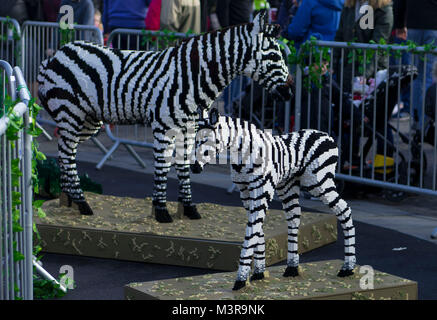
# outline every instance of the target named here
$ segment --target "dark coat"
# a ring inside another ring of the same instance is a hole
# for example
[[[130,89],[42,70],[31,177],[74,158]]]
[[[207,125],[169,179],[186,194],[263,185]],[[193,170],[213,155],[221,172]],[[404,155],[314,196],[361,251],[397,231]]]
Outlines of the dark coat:
[[[355,15],[355,8],[344,7],[344,8],[341,14],[339,27],[335,37],[335,41],[344,42],[349,42],[368,43],[372,40],[379,44],[380,39],[383,39],[388,42],[393,26],[393,10],[391,4],[384,7],[380,8],[374,10],[374,29],[362,29],[359,24],[360,20],[359,18],[356,22]],[[344,53],[345,60],[344,65],[344,79],[345,89],[350,88],[352,76],[352,66],[347,61],[349,50],[346,49]],[[338,49],[334,51],[334,67],[338,77],[339,81],[341,64],[340,60],[341,56],[341,50]],[[378,55],[377,60],[377,70],[388,68],[388,56]],[[365,76],[366,78],[373,77],[375,73],[375,64],[373,60],[372,62],[366,65]],[[358,70],[359,64],[356,58],[354,76],[359,76]]]
[[[405,27],[415,29],[426,29],[437,30],[437,0],[417,0],[413,1],[401,0],[394,0],[394,5],[393,5],[395,21],[394,19],[394,28],[401,28]]]

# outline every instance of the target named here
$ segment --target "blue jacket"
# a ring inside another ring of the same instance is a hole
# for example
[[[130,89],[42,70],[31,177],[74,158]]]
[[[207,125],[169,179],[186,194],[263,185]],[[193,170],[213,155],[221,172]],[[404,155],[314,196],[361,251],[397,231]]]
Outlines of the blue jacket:
[[[312,36],[320,40],[325,40],[329,41],[334,39],[339,23],[341,12],[343,8],[344,0],[302,0],[302,2],[298,9],[296,14],[287,29],[287,38],[290,40],[294,40],[297,48]]]
[[[102,21],[104,28],[104,32],[106,33],[110,32],[110,29],[115,27],[126,28],[135,28],[140,29],[145,28],[146,4],[150,1],[144,0],[104,0],[103,6]]]

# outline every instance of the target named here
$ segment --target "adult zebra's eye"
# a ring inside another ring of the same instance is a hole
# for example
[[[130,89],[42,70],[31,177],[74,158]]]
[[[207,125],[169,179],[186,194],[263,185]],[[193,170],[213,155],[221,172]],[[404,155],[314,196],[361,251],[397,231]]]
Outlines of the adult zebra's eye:
[[[268,57],[268,59],[272,60],[276,59],[277,55],[274,53],[269,53],[267,57]]]

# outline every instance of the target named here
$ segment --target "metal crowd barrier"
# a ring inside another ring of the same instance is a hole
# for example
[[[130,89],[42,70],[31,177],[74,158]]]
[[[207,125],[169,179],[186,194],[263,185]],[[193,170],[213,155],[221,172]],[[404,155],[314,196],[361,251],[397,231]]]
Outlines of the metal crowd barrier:
[[[37,97],[38,85],[36,80],[39,66],[42,61],[55,54],[56,50],[65,43],[76,40],[84,40],[94,42],[103,45],[103,37],[101,32],[96,26],[82,25],[74,25],[74,29],[69,29],[65,30],[61,29],[59,23],[44,22],[36,21],[25,21],[22,26],[22,34],[21,41],[22,57],[21,64],[23,68],[23,72],[32,96]],[[45,110],[41,110],[38,116],[38,123],[45,124],[52,126],[56,126],[56,124],[51,118]],[[105,155],[108,151],[96,137],[90,138],[95,144]],[[44,135],[51,141],[51,136],[44,130]]]
[[[20,47],[21,31],[19,23],[15,19],[0,17],[0,59],[6,61],[12,65],[19,65],[20,59]]]
[[[436,183],[437,177],[437,131],[435,131],[437,102],[433,101],[431,106],[425,95],[437,95],[437,87],[427,87],[427,76],[430,65],[437,50],[424,52],[425,48],[419,46],[412,52],[410,47],[369,44],[316,41],[309,45],[312,50],[307,50],[305,63],[307,67],[297,66],[296,75],[296,92],[294,104],[295,122],[294,131],[303,128],[311,128],[325,131],[336,138],[340,151],[339,162],[336,177],[342,180],[383,188],[387,197],[396,200],[410,193],[437,195]],[[403,82],[396,80],[396,75],[406,70],[406,65],[417,65],[418,75],[416,79],[413,71]],[[410,117],[401,118],[399,111],[402,105]],[[314,65],[321,71],[324,64],[327,72],[314,73]],[[355,77],[367,74],[367,82]],[[416,90],[419,83],[429,91]],[[372,81],[378,82],[373,85],[379,90],[372,90]],[[388,69],[384,64],[383,58],[388,60]],[[433,111],[434,115],[429,116],[424,113]],[[409,57],[411,62],[401,60]],[[312,75],[314,81],[308,82]]]
[[[232,84],[224,94],[215,102],[222,114],[241,117],[254,123],[261,128],[272,129],[275,131],[283,131],[288,132],[290,122],[285,120],[290,118],[290,103],[288,102],[283,104],[279,107],[277,102],[273,100],[267,101],[268,95],[266,91],[262,88],[254,87],[258,86],[244,77],[239,77]],[[150,51],[153,50],[161,50],[173,45],[177,45],[180,41],[195,35],[190,35],[179,33],[170,33],[159,31],[152,31],[129,29],[114,29],[108,37],[107,45],[119,49],[142,50]],[[144,163],[138,155],[132,148],[132,146],[149,148],[153,148],[153,140],[151,128],[145,125],[134,125],[114,126],[106,125],[105,128],[107,134],[114,143],[108,152],[96,166],[99,170],[120,145],[124,145],[131,154],[142,167],[146,167]],[[283,45],[287,57],[290,53],[289,48]]]
[[[26,299],[33,299],[33,282],[32,203],[31,159],[32,161],[31,137],[26,131],[29,125],[28,103],[30,99],[21,71],[18,67],[12,68],[9,63],[0,60],[0,64],[2,84],[1,92],[2,96],[0,126],[0,165],[1,169],[0,188],[0,206],[1,210],[0,219],[0,300],[13,300],[17,298]],[[19,134],[19,139],[14,142],[16,148],[11,147],[11,142],[6,139],[6,132],[10,118],[3,102],[8,93],[13,102],[17,96],[17,91],[20,102],[13,107],[13,116],[23,119],[25,128]],[[17,173],[12,172],[12,163],[18,160],[19,168],[22,173],[18,185],[13,185],[12,176]],[[16,196],[16,192],[20,192],[21,204],[15,207],[12,206],[13,200]],[[13,225],[14,220],[18,221],[23,229],[22,231],[14,230]],[[23,254],[24,259],[17,261],[15,250]]]

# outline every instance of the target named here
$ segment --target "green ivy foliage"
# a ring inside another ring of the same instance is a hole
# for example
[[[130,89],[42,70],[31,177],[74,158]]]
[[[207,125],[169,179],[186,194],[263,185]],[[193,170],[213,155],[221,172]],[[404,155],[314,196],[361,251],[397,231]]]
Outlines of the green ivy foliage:
[[[174,46],[181,38],[176,35],[176,33],[167,29],[161,30],[162,34],[158,37],[149,33],[146,29],[142,29],[141,42],[141,46],[145,47],[149,43],[154,43],[157,50],[162,50],[171,46]],[[188,30],[185,34],[187,38],[195,34],[192,30]]]
[[[307,70],[307,76],[303,77],[303,87],[310,92],[313,87],[322,88],[321,78],[325,65],[330,65],[331,61],[331,56],[330,52],[331,48],[317,46],[316,39],[312,36],[311,39],[302,44],[298,53],[295,47],[294,41],[290,41],[284,38],[279,39],[289,48],[290,52],[288,58],[288,62],[290,66],[297,65],[303,70]],[[407,51],[393,48],[400,45],[388,45],[384,39],[380,39],[378,43],[371,41],[368,43],[378,45],[376,49],[370,49],[350,48],[346,57],[346,61],[349,65],[355,61],[359,63],[358,70],[359,74],[364,74],[364,65],[368,65],[372,62],[376,55],[385,56],[392,56],[396,58],[400,58],[403,52],[418,55],[422,61],[427,54],[437,55],[436,50],[437,46],[433,43],[420,46],[410,40],[406,42]],[[352,47],[353,42],[348,42],[347,45]],[[310,60],[312,65],[307,65]],[[420,51],[418,47],[422,48]]]
[[[41,134],[42,130],[36,126],[36,117],[41,107],[36,104],[34,97],[28,102],[29,116],[29,127],[25,129],[23,118],[16,116],[13,112],[13,108],[20,100],[13,101],[9,95],[4,95],[3,103],[5,115],[10,119],[5,135],[10,144],[12,149],[16,148],[16,142],[19,138],[19,134],[24,130],[35,139]],[[50,298],[62,296],[64,292],[58,288],[60,286],[38,277],[34,269],[34,298],[39,299]],[[39,182],[37,174],[37,161],[47,160],[45,156],[38,148],[37,140],[33,139],[32,144],[31,176],[33,189],[36,194],[39,188]],[[20,221],[20,212],[19,208],[22,203],[21,199],[23,195],[19,192],[14,190],[12,193],[12,226],[13,232],[21,232],[24,230]],[[20,159],[11,159],[11,182],[13,188],[18,188],[20,184],[20,180],[23,174],[20,168]],[[39,217],[44,217],[46,213],[41,209],[44,200],[34,200],[32,203],[34,214]],[[34,244],[33,255],[37,257],[42,248],[39,243],[41,239],[34,222],[33,227],[34,236],[38,241]],[[22,252],[19,251],[17,242],[13,240],[13,258],[15,262],[21,261],[25,258]],[[16,284],[15,286],[16,300],[22,299],[18,296],[19,290]]]

